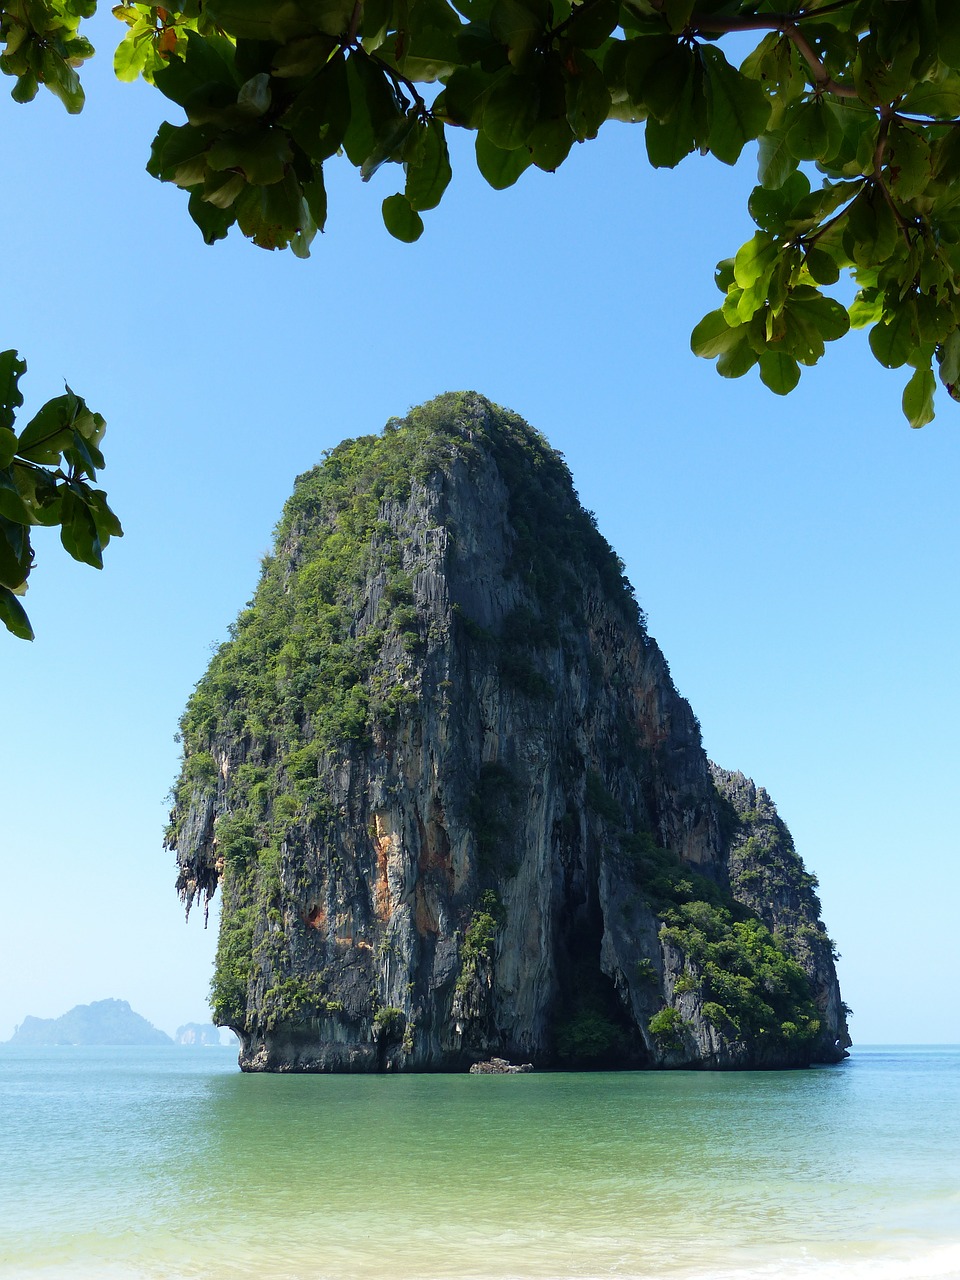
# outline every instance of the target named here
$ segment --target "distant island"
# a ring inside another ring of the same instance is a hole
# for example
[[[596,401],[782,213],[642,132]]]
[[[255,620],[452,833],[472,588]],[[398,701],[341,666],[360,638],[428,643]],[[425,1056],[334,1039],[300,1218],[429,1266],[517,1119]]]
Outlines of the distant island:
[[[126,1000],[106,999],[86,1005],[79,1005],[57,1018],[47,1019],[27,1016],[7,1043],[22,1046],[84,1045],[89,1046],[132,1046],[169,1045],[173,1043],[170,1037],[132,1009]]]
[[[221,1029],[212,1023],[200,1024],[193,1021],[178,1028],[174,1037],[175,1043],[179,1045],[200,1046],[220,1046],[223,1042]],[[237,1038],[233,1033],[229,1033],[229,1043],[237,1043]]]

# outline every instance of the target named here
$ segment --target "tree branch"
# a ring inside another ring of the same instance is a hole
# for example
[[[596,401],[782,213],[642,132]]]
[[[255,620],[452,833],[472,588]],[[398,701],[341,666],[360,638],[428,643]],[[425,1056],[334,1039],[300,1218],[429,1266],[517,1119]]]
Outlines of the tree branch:
[[[880,190],[908,244],[910,240],[909,236],[910,226],[897,205],[883,177],[882,166],[886,151],[890,125],[895,113],[891,107],[880,108],[881,121],[873,159],[874,170],[873,179],[875,184]]]
[[[388,62],[375,53],[365,54],[370,60],[383,69],[394,82],[396,86],[403,86],[410,94],[421,117],[425,117],[429,114],[426,102],[417,89],[415,83]]]
[[[859,99],[860,95],[854,87],[841,85],[831,77],[810,43],[794,21],[782,28],[784,35],[789,38],[812,70],[817,89],[821,92],[829,93],[839,97]]]
[[[780,32],[792,42],[811,70],[816,88],[819,92],[845,98],[860,98],[859,92],[855,88],[840,84],[832,78],[811,44],[797,24],[806,17],[815,16],[817,10],[809,13],[791,14],[777,14],[761,17],[728,18],[724,19],[692,14],[689,24],[691,30],[722,34],[738,31],[759,31]]]

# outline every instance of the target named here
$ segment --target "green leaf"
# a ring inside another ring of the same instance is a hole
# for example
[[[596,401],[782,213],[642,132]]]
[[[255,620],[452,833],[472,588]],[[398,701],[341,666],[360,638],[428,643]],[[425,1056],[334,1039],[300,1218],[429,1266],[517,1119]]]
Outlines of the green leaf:
[[[955,69],[960,67],[960,9],[955,0],[936,0],[936,16],[939,54],[946,64]]]
[[[121,82],[133,82],[138,78],[149,61],[154,62],[154,49],[151,29],[144,23],[142,28],[129,31],[117,47],[114,54],[114,73]]]
[[[804,173],[793,172],[779,188],[771,189],[760,186],[754,188],[748,200],[748,210],[752,218],[762,230],[781,234],[787,227],[794,209],[798,202],[810,192],[809,181]]]
[[[439,204],[452,176],[443,124],[435,120],[429,120],[423,130],[422,146],[416,163],[410,162],[407,166],[405,194],[413,210],[422,211],[434,208]]]
[[[226,236],[230,228],[236,220],[236,212],[233,207],[221,208],[205,200],[200,192],[194,191],[190,196],[188,207],[189,215],[201,231],[205,243],[211,245]]]
[[[190,188],[202,181],[206,173],[207,153],[212,136],[209,130],[187,125],[176,127],[164,121],[160,126],[151,148],[150,158],[146,167],[150,175],[162,181],[171,181],[184,188]]]
[[[668,23],[672,32],[680,34],[688,24],[694,11],[696,0],[663,0],[662,7],[662,12]]]
[[[787,144],[785,133],[773,130],[760,135],[758,142],[758,179],[762,186],[769,189],[778,189],[797,168],[798,162]]]
[[[842,131],[828,104],[819,98],[811,102],[799,104],[792,110],[789,117],[792,121],[786,133],[786,142],[793,155],[799,160],[813,160],[826,159],[834,153],[842,138]]]
[[[804,93],[806,86],[801,57],[793,42],[779,32],[770,32],[740,66],[740,70],[745,75],[762,83],[771,103],[770,126],[777,128],[786,109]]]
[[[898,106],[898,110],[910,115],[928,116],[941,119],[953,119],[960,115],[960,75],[952,74],[942,80],[922,82],[914,87],[910,91]]]
[[[747,289],[761,281],[768,280],[776,262],[779,251],[776,241],[767,233],[759,231],[739,249],[734,260],[734,277],[739,287]]]
[[[73,425],[81,404],[76,396],[69,392],[62,396],[53,398],[43,405],[20,435],[18,446],[18,456],[32,462],[44,465],[55,465],[59,462],[64,448],[72,442]]]
[[[830,254],[823,250],[813,247],[805,250],[804,263],[812,278],[817,284],[826,285],[836,283],[840,277],[840,268]]]
[[[494,82],[488,74],[476,67],[458,67],[448,80],[444,91],[435,103],[434,112],[450,123],[470,129],[477,129],[482,118],[486,97]]]
[[[758,355],[750,343],[745,325],[734,331],[737,337],[737,342],[722,352],[717,361],[717,371],[723,378],[737,378],[745,375],[758,361]]]
[[[164,95],[184,107],[192,94],[217,83],[230,89],[234,98],[240,83],[234,67],[235,49],[225,38],[211,35],[203,36],[193,30],[186,33],[186,48],[183,56],[171,57],[154,74],[154,82]]]
[[[890,150],[887,160],[888,179],[895,196],[903,200],[909,200],[921,194],[926,188],[932,176],[932,159],[930,149],[925,140],[911,128],[896,124],[890,131]]]
[[[241,132],[231,131],[220,136],[207,153],[207,163],[210,169],[240,171],[249,183],[258,186],[268,186],[281,181],[293,159],[293,154],[288,137],[283,130],[270,126]]]
[[[717,263],[714,275],[714,281],[720,292],[726,294],[731,287],[735,285],[734,258],[727,258]]]
[[[890,206],[881,193],[874,188],[864,188],[847,210],[843,246],[849,258],[863,268],[883,264],[892,258],[899,243],[899,229]]]
[[[272,100],[272,94],[270,86],[270,75],[264,71],[251,77],[241,85],[236,100],[239,107],[244,115],[252,119],[262,117],[270,108]]]
[[[960,381],[960,329],[955,328],[944,341],[937,352],[940,380],[952,395],[954,389]]]
[[[655,167],[674,167],[696,147],[702,93],[702,89],[692,61],[688,58],[686,78],[679,84],[678,93],[668,114],[663,117],[652,115],[647,119],[645,126],[645,142],[649,161]]]
[[[60,493],[62,483],[57,481],[51,473],[34,466],[16,466],[12,468],[14,480],[24,502],[30,510],[35,523],[45,526],[52,526],[59,523],[61,502]]]
[[[934,395],[936,387],[936,380],[931,368],[921,368],[916,370],[908,382],[903,392],[902,403],[903,412],[912,428],[921,428],[935,418]]]
[[[761,382],[777,395],[786,395],[797,386],[800,376],[800,368],[795,359],[786,353],[774,351],[761,352],[758,358]]]
[[[96,526],[102,545],[106,546],[111,537],[123,537],[123,531],[119,520],[107,503],[107,495],[100,489],[88,489],[86,495],[87,506]]]
[[[21,588],[30,573],[33,557],[28,529],[18,521],[11,521],[0,513],[0,584],[12,590]]]
[[[243,190],[246,184],[246,180],[242,174],[226,171],[211,171],[205,178],[201,194],[204,201],[226,211],[232,205]]]
[[[464,27],[460,27],[456,35],[456,42],[458,53],[456,70],[478,69],[485,74],[494,74],[502,70],[508,70],[510,66],[506,49],[492,34],[488,22],[484,20],[474,20]],[[448,77],[444,77],[445,82],[449,83]]]
[[[23,403],[23,397],[18,385],[19,379],[26,371],[27,366],[25,360],[20,359],[16,351],[11,349],[0,353],[0,427],[7,429],[12,428],[15,420],[15,412]]]
[[[514,68],[523,68],[529,61],[539,42],[543,39],[550,16],[550,8],[546,0],[494,0],[490,15],[489,23],[491,32],[498,41],[507,47],[509,61]]]
[[[15,481],[13,474],[9,466],[0,470],[0,514],[10,521],[27,527],[35,522],[32,514],[24,502]]]
[[[482,133],[478,133],[476,140],[476,157],[478,169],[487,182],[495,189],[500,190],[505,189],[514,184],[520,176],[532,163],[532,155],[529,147],[523,146],[512,149],[499,148]]]
[[[33,101],[38,92],[39,83],[35,74],[31,71],[26,71],[18,77],[15,85],[11,92],[12,99],[18,103],[25,104]]]
[[[875,324],[869,333],[869,345],[877,361],[886,368],[897,368],[906,363],[917,345],[917,335],[914,328],[915,314],[912,308],[904,306],[895,311],[887,321]]]
[[[713,154],[725,164],[736,164],[745,143],[759,137],[767,124],[770,114],[770,104],[759,82],[743,75],[729,64],[720,49],[712,45],[703,45],[700,52],[705,75],[705,87],[709,127],[708,144]]]
[[[415,110],[411,110],[408,114],[395,117],[378,139],[373,149],[360,166],[361,180],[367,182],[384,163],[392,160],[399,161],[405,144],[417,124],[417,115]]]
[[[511,150],[522,145],[537,121],[540,102],[540,90],[538,82],[532,78],[520,76],[508,76],[496,83],[490,92],[483,110],[482,131],[494,145],[504,150]]]
[[[836,182],[825,181],[820,189],[812,191],[798,200],[786,224],[789,229],[807,231],[818,225],[825,217],[833,213],[864,189],[864,180]]]
[[[364,0],[360,25],[360,32],[366,49],[372,52],[382,44],[393,16],[393,0]]]
[[[579,142],[596,137],[600,127],[607,118],[611,105],[611,98],[601,70],[586,53],[578,53],[566,60],[564,67],[566,118],[571,131]]]
[[[578,47],[585,49],[598,49],[619,24],[620,16],[620,7],[619,0],[590,0],[585,3],[575,4],[564,31],[565,38]]]
[[[683,97],[691,87],[696,59],[694,53],[683,44],[673,41],[645,71],[639,84],[635,86],[637,100],[642,102],[656,119],[662,122],[675,113]],[[632,65],[628,60],[628,76]]]
[[[346,61],[339,53],[312,78],[281,118],[281,124],[312,160],[320,162],[335,154],[343,141],[350,119],[350,91],[347,78]]]
[[[83,497],[83,486],[72,484],[62,497],[60,542],[73,558],[98,569],[102,569],[102,546],[96,522]]]
[[[16,433],[8,427],[0,425],[0,469],[8,467],[16,454],[18,441]]]
[[[857,56],[853,66],[855,88],[862,101],[871,106],[880,106],[890,103],[904,95],[910,89],[913,78],[913,62],[919,50],[919,44],[915,39],[911,45],[902,46],[895,51],[881,48],[881,43],[886,32],[882,20],[874,25],[859,42]]]
[[[861,289],[848,309],[851,328],[863,328],[873,324],[881,319],[883,311],[883,296],[876,290]]]
[[[44,48],[41,55],[42,79],[46,86],[62,103],[69,114],[79,114],[84,104],[85,96],[76,70],[66,62],[62,56],[51,48]]]
[[[538,121],[531,131],[527,141],[533,163],[543,171],[554,172],[567,157],[575,140],[567,119],[562,117]]]
[[[844,307],[834,299],[826,297],[812,287],[799,285],[793,289],[787,303],[793,317],[801,316],[819,335],[825,341],[837,341],[849,331],[850,325],[849,315]]]
[[[614,81],[611,77],[619,71],[622,62],[623,88],[642,116],[648,112],[645,86],[647,78],[656,64],[678,54],[678,41],[668,34],[629,39],[622,45],[618,42],[612,42],[604,63],[604,73],[608,83],[613,87]],[[678,78],[681,83],[688,69],[684,66]],[[684,53],[681,49],[679,56],[684,59]]]
[[[291,79],[310,76],[324,68],[327,64],[337,46],[335,41],[327,35],[314,35],[284,44],[274,53],[270,67],[270,73],[278,78]]]
[[[740,344],[743,337],[739,327],[731,327],[719,309],[707,314],[693,330],[690,341],[691,349],[696,356],[712,359]]]
[[[206,0],[204,7],[205,16],[223,30],[235,37],[249,40],[268,41],[273,37],[272,26],[273,12],[271,8],[257,3],[257,0]]]
[[[385,72],[361,51],[354,50],[346,61],[346,71],[350,108],[349,122],[343,138],[343,146],[351,163],[359,168],[375,149],[392,124],[403,116],[391,85]]]
[[[302,184],[302,190],[303,198],[306,202],[312,219],[317,230],[322,231],[325,225],[327,213],[327,199],[323,176],[322,168],[316,167],[314,180]]]
[[[282,44],[292,39],[307,37],[318,32],[339,40],[348,32],[355,9],[355,0],[301,0],[299,5],[280,5],[274,9],[271,27],[272,39]],[[264,8],[260,0],[253,0],[254,8]]]
[[[302,195],[299,183],[294,173],[290,170],[281,181],[260,187],[248,185],[237,199],[234,206],[238,224],[244,234],[260,247],[271,250],[287,247],[292,238],[301,231],[304,215]]]
[[[399,193],[385,199],[382,204],[382,215],[384,223],[389,233],[399,240],[409,243],[416,241],[422,234],[424,226],[418,212],[414,210],[405,195]]]
[[[84,435],[79,430],[73,429],[71,442],[63,448],[63,456],[75,474],[84,475],[95,479],[97,470],[102,469],[105,464],[102,453],[97,447],[85,439]]]
[[[0,620],[11,633],[21,639],[34,640],[34,634],[26,613],[15,594],[6,587],[0,586]]]

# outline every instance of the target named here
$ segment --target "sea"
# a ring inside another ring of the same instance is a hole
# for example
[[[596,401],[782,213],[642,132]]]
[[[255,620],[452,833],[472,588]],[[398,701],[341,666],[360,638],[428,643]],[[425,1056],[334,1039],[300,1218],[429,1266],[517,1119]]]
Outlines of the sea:
[[[109,1049],[0,1047],[0,1278],[53,1280],[381,1280],[828,1280],[960,1280],[960,1047],[864,1047],[840,1065],[792,1072],[363,1076],[242,1075],[233,1049],[188,1047]]]

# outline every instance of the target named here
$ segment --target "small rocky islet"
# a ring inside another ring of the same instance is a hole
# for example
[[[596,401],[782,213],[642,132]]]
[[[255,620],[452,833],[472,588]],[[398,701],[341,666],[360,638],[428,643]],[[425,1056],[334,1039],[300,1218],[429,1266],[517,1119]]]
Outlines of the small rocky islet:
[[[617,557],[578,500],[567,466],[538,431],[476,393],[450,393],[388,422],[382,433],[345,441],[295,483],[257,589],[199,683],[181,720],[183,763],[166,840],[180,867],[176,886],[187,906],[223,895],[211,1002],[215,1021],[238,1033],[242,1068],[257,1071],[455,1071],[498,1062],[542,1068],[779,1068],[840,1061],[851,1040],[815,885],[766,791],[707,760],[692,709],[677,692]]]

